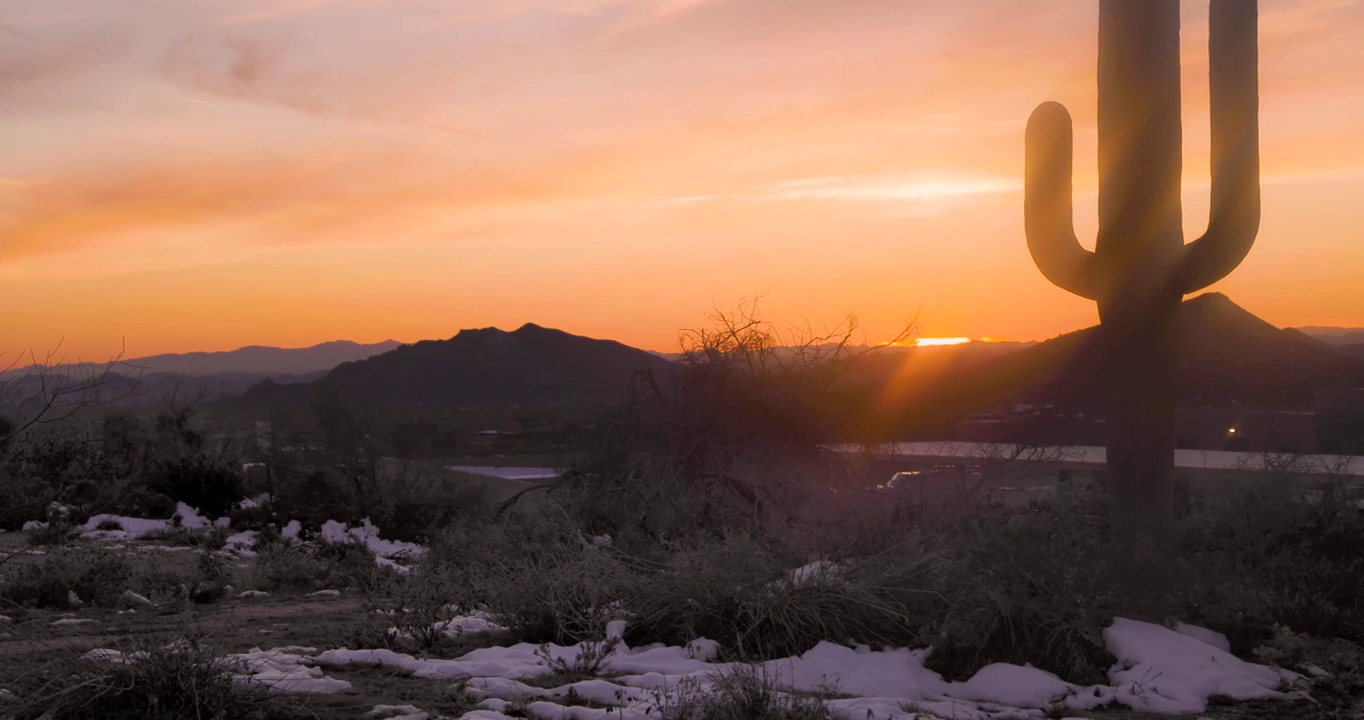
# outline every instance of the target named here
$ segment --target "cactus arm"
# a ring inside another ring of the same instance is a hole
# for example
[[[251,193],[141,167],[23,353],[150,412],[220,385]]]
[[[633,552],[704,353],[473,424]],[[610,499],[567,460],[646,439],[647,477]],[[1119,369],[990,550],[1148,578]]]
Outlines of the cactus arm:
[[[1082,248],[1076,236],[1073,220],[1073,125],[1068,111],[1061,104],[1050,102],[1037,107],[1029,120],[1026,133],[1025,206],[1025,227],[1029,250],[1038,268],[1048,280],[1065,290],[1091,300],[1098,299],[1098,278],[1094,253]]]
[[[1249,252],[1258,232],[1261,214],[1258,109],[1258,23],[1257,0],[1212,0],[1210,23],[1210,78],[1212,125],[1212,191],[1210,221],[1207,233],[1187,246],[1180,271],[1180,285],[1184,294],[1195,292],[1224,278],[1237,267]]]

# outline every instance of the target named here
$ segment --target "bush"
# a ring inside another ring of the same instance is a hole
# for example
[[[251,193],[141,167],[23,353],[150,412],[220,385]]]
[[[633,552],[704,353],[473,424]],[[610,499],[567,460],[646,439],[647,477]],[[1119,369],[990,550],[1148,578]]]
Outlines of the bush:
[[[73,547],[58,550],[46,556],[42,562],[9,568],[0,584],[0,599],[20,606],[65,609],[73,607],[72,594],[80,603],[103,607],[116,607],[121,603],[123,592],[130,591],[149,597],[183,597],[187,578],[158,568],[152,561],[142,558],[132,558],[118,552],[97,547]]]
[[[314,546],[282,539],[271,543],[258,543],[253,575],[254,583],[257,589],[276,590],[310,591],[355,585],[368,586],[379,571],[372,552],[361,542],[325,543]]]
[[[277,697],[259,690],[242,688],[234,683],[230,664],[193,644],[181,645],[126,654],[122,660],[73,660],[55,663],[42,674],[27,678],[15,690],[21,701],[13,717],[61,720],[95,717],[151,720],[267,718],[280,716]]]
[[[951,597],[952,605],[946,608],[928,665],[950,679],[964,680],[984,665],[999,662],[1035,665],[1076,683],[1102,682],[1112,662],[1101,633],[1121,610],[1142,617],[1146,597],[1123,596],[1120,567],[1114,565],[1115,556],[1107,542],[1109,512],[1100,505],[1066,505],[1046,503],[1019,510],[997,508],[967,522],[943,540],[949,557],[941,583],[942,591]]]
[[[230,561],[206,547],[202,547],[197,554],[197,558],[190,584],[189,599],[196,603],[208,603],[220,599],[225,595],[234,575],[234,570]]]
[[[1276,623],[1318,637],[1342,637],[1364,643],[1364,516],[1346,503],[1305,503],[1287,483],[1250,483],[1209,497],[1182,537],[1184,560],[1189,565],[1190,589],[1184,601],[1193,622],[1202,622],[1227,633],[1237,651],[1247,653],[1273,635]]]
[[[157,542],[167,545],[200,548],[211,550],[221,550],[226,544],[227,538],[233,533],[230,528],[215,527],[191,529],[178,526],[174,526],[161,530],[157,530],[144,535],[143,539]],[[111,529],[120,529],[120,527],[115,527]]]
[[[803,653],[823,641],[857,644],[903,646],[925,639],[926,627],[944,608],[943,598],[934,590],[938,559],[905,546],[877,555],[828,564],[808,577],[797,578],[790,569],[796,563],[741,535],[675,552],[663,566],[645,574],[647,582],[625,603],[633,611],[629,637],[638,641],[683,644],[699,636],[719,641],[725,654],[736,659],[779,658]]]
[[[726,656],[743,659],[784,657],[805,652],[822,641],[903,645],[925,637],[925,627],[945,603],[933,590],[936,559],[904,546],[873,557],[848,560],[829,576],[798,583],[791,577],[794,559],[742,533],[654,547],[645,555],[630,554],[612,544],[599,546],[559,522],[560,532],[519,538],[520,542],[464,558],[464,567],[481,567],[488,593],[483,599],[495,620],[511,629],[522,641],[570,643],[601,638],[607,621],[628,618],[626,640],[635,646],[658,642],[681,646],[701,636],[719,641]]]
[[[157,462],[151,473],[151,487],[156,491],[176,501],[185,503],[212,517],[223,516],[241,497],[241,483],[239,475],[232,469],[201,455],[191,455]]]
[[[703,690],[696,679],[685,679],[672,694],[659,694],[657,704],[660,720],[828,720],[833,717],[823,700],[816,696],[791,692],[778,687],[777,678],[772,677],[763,666],[736,665],[712,678],[713,684],[708,690]],[[827,688],[819,694],[836,695],[835,689]]]

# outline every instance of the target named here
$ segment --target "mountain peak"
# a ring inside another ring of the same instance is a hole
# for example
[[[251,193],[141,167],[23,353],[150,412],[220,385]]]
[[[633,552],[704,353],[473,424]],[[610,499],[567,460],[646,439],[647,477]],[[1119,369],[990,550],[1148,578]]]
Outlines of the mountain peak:
[[[511,333],[494,327],[462,330],[449,340],[432,340],[405,346],[402,350],[341,366],[319,382],[396,405],[457,407],[555,402],[596,402],[621,398],[635,371],[667,371],[673,363],[614,341],[595,339],[527,323]]]

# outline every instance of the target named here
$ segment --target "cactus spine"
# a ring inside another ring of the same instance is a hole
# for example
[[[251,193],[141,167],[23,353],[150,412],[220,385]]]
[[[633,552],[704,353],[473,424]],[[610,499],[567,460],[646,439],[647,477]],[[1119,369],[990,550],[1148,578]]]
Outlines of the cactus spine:
[[[1179,0],[1100,0],[1099,111],[1100,230],[1093,253],[1078,243],[1072,221],[1072,123],[1066,108],[1053,102],[1040,105],[1029,120],[1026,141],[1025,225],[1030,253],[1044,276],[1063,289],[1098,302],[1107,378],[1109,483],[1119,510],[1127,518],[1161,522],[1172,517],[1174,496],[1175,391],[1172,375],[1174,314],[1183,296],[1213,284],[1238,267],[1255,240],[1260,218],[1258,111],[1258,0],[1212,0],[1209,41],[1212,133],[1212,189],[1210,227],[1204,236],[1186,245],[1182,229],[1181,189],[1182,151]]]

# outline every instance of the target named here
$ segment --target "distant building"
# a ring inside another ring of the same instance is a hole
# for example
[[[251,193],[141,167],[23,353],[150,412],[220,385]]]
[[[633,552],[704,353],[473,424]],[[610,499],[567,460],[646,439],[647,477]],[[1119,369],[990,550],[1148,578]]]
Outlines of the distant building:
[[[1364,454],[1364,388],[1321,388],[1314,393],[1314,404],[1318,444],[1321,452],[1349,454]]]
[[[1308,411],[1242,408],[1179,408],[1176,413],[1177,448],[1200,450],[1253,451],[1292,453],[1309,453],[1317,451],[1317,431],[1315,413]]]

